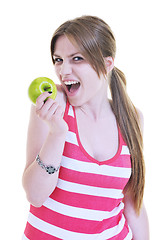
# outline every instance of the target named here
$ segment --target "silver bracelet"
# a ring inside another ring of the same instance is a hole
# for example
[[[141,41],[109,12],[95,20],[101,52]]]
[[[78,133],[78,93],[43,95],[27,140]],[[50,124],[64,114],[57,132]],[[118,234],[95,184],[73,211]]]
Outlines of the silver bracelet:
[[[48,174],[52,174],[58,171],[60,167],[59,165],[56,169],[54,166],[49,165],[45,165],[41,160],[39,156],[39,153],[36,157],[36,162],[40,165],[42,169],[45,169]]]

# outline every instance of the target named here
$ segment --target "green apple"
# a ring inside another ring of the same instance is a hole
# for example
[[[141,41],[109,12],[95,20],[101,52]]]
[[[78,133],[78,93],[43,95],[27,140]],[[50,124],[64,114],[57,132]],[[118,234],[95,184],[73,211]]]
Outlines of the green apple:
[[[28,93],[30,100],[34,103],[32,104],[36,104],[36,100],[42,93],[46,91],[48,92],[52,92],[52,93],[49,97],[53,99],[53,101],[56,97],[57,93],[57,89],[55,83],[50,79],[46,77],[41,77],[34,79],[31,83],[28,89]]]

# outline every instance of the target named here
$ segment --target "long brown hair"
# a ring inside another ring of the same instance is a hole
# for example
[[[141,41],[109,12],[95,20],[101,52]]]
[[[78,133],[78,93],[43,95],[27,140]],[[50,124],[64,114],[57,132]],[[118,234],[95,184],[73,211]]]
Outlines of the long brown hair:
[[[109,86],[110,88],[112,98],[111,105],[124,139],[128,146],[131,154],[132,172],[130,179],[125,189],[125,191],[129,192],[131,196],[137,213],[139,212],[142,203],[143,197],[145,177],[145,170],[143,154],[143,142],[141,130],[139,122],[139,117],[137,112],[127,93],[126,88],[126,79],[124,74],[118,68],[114,67],[110,76]],[[59,27],[55,32],[52,38],[51,43],[51,54],[53,62],[54,63],[53,55],[56,41],[58,37],[64,35],[68,37],[69,39],[80,51],[97,73],[98,75],[102,74],[107,75],[104,58],[110,56],[115,58],[116,50],[116,43],[114,35],[110,28],[108,24],[101,19],[97,17],[91,16],[83,16],[66,22]]]

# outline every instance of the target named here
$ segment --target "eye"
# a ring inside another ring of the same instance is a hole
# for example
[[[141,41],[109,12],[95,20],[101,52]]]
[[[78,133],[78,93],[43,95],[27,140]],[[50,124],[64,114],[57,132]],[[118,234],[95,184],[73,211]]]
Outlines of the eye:
[[[61,63],[63,60],[62,59],[57,57],[58,58],[54,58],[55,65],[57,63]]]
[[[85,60],[83,58],[79,56],[76,56],[72,59],[77,62],[78,61],[80,61]]]

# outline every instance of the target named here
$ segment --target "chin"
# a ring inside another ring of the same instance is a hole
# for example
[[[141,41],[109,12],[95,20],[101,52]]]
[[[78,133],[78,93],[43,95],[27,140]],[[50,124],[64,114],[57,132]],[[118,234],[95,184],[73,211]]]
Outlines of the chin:
[[[83,105],[82,101],[80,99],[76,99],[70,98],[68,96],[68,100],[70,104],[74,107],[79,107]]]

